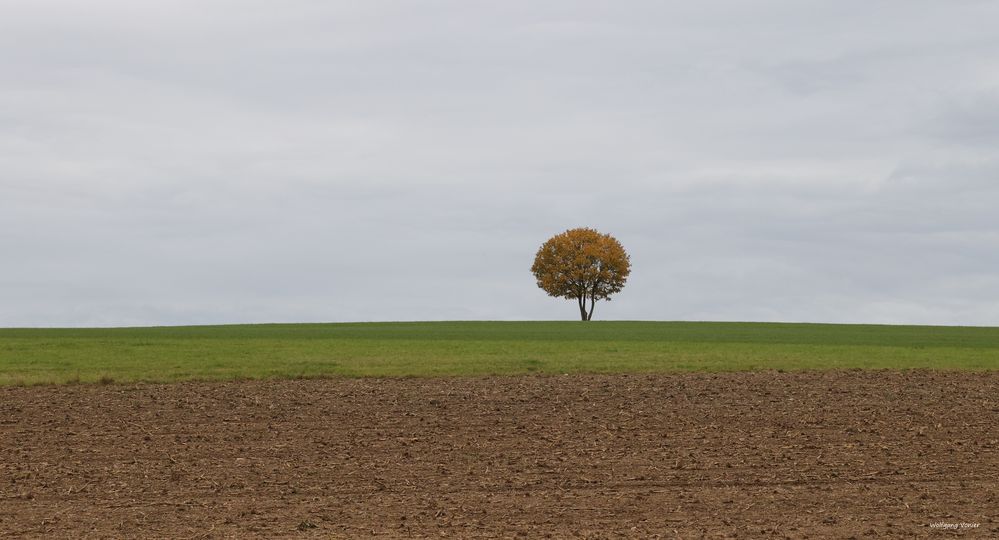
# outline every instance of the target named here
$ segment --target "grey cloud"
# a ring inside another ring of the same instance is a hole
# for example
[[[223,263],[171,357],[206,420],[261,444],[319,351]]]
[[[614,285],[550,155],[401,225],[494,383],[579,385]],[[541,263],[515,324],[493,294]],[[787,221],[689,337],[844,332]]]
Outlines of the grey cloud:
[[[999,141],[999,83],[997,85],[977,95],[962,96],[941,107],[941,111],[928,121],[926,129],[929,134],[938,138],[939,142],[961,147],[979,148],[987,155],[991,155],[991,151]]]
[[[993,2],[892,1],[869,4],[774,1],[755,3],[460,2],[441,0],[416,6],[403,2],[165,2],[142,5],[106,0],[85,4],[54,0],[9,3],[0,25],[0,228],[0,326],[413,319],[571,319],[571,305],[544,297],[527,271],[535,250],[549,235],[583,224],[615,234],[633,255],[634,275],[620,297],[596,310],[598,319],[724,319],[999,324],[995,207],[999,200],[999,165],[992,150],[999,44],[991,25],[999,10]]]

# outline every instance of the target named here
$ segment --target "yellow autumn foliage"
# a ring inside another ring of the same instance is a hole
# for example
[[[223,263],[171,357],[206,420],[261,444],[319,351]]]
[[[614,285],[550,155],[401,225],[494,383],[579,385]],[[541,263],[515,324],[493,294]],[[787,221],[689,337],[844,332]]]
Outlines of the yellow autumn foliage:
[[[620,242],[611,236],[589,228],[575,228],[554,236],[544,243],[538,251],[531,269],[537,280],[537,285],[551,296],[576,300],[583,320],[590,320],[596,300],[609,300],[611,295],[622,289],[630,272],[630,259]]]

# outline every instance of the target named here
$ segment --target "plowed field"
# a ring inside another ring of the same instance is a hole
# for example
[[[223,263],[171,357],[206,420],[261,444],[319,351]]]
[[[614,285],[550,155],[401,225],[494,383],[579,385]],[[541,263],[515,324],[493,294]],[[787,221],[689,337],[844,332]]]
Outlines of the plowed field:
[[[825,372],[312,380],[0,388],[0,534],[17,537],[515,537],[803,537],[934,536],[999,537],[999,373],[908,371],[829,371]]]

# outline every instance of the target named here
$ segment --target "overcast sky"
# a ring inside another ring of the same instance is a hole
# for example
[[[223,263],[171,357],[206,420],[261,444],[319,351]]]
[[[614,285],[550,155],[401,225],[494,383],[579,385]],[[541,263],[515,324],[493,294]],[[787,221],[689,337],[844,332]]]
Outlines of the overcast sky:
[[[598,304],[593,319],[800,321],[999,325],[999,2],[986,0],[530,1],[122,0],[0,0],[0,326],[103,326],[258,322],[577,318],[574,303],[549,298],[537,287],[529,269],[538,246],[552,235],[579,225],[617,236],[632,256],[633,276],[612,302]]]

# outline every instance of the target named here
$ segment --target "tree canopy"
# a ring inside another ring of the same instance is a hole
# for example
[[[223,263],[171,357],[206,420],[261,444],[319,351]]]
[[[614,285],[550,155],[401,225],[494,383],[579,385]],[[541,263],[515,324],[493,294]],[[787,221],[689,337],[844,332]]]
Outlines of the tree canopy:
[[[538,251],[531,269],[537,280],[538,286],[551,296],[577,301],[582,321],[591,320],[596,300],[610,300],[610,296],[622,290],[630,271],[630,258],[620,243],[613,237],[590,228],[574,228],[554,236],[544,243]]]

